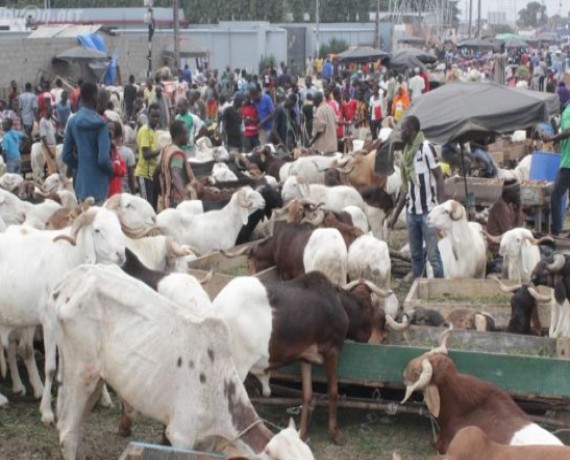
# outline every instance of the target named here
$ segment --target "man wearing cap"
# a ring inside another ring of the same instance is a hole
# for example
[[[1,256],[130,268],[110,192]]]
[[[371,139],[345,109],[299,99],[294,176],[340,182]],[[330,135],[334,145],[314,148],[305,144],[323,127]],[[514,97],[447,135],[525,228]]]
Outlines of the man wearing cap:
[[[525,221],[525,216],[522,210],[521,202],[520,183],[516,179],[504,181],[501,197],[495,202],[490,211],[486,228],[487,233],[493,236],[501,236],[506,232],[514,228],[523,226]],[[495,243],[489,242],[489,248],[494,255],[498,256],[499,245]]]
[[[560,168],[556,177],[551,197],[551,212],[552,218],[551,233],[556,236],[560,234],[563,222],[562,207],[562,200],[570,187],[570,102],[566,104],[562,115],[559,134],[552,136],[543,136],[546,141],[556,142],[560,141],[560,157],[561,155]]]

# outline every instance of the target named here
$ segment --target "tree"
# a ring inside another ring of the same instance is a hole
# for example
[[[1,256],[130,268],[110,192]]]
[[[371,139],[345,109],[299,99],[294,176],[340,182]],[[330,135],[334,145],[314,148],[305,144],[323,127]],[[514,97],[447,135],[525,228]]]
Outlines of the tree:
[[[518,25],[525,27],[536,27],[541,26],[546,24],[548,20],[546,13],[546,6],[536,1],[532,1],[527,4],[526,8],[522,9],[519,13],[519,18]]]

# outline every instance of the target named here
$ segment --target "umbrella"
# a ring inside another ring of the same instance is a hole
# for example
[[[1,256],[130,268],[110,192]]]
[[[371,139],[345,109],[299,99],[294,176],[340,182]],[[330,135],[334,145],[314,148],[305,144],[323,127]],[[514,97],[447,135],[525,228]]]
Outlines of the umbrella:
[[[504,133],[527,128],[539,122],[546,122],[550,116],[560,113],[558,95],[517,90],[492,83],[462,83],[458,82],[445,85],[427,93],[413,103],[406,115],[414,115],[419,118],[424,134],[429,140],[441,144],[480,138],[493,133]]]
[[[395,70],[400,73],[403,73],[407,70],[412,70],[416,68],[425,69],[425,65],[416,57],[410,53],[406,53],[398,52],[391,57],[388,64],[390,68]]]
[[[388,59],[391,56],[387,53],[378,49],[368,46],[356,46],[358,47],[353,47],[343,52],[338,54],[339,61],[344,62],[366,62],[375,61],[379,59],[382,60]]]
[[[77,46],[62,52],[55,56],[55,59],[66,61],[105,60],[109,60],[110,58],[107,54],[96,49],[90,48],[86,48],[81,46]]]
[[[528,43],[525,41],[521,39],[517,38],[513,38],[506,41],[505,40],[505,44],[506,48],[528,48]]]
[[[431,64],[435,63],[439,60],[436,56],[429,52],[414,48],[404,48],[402,49],[398,49],[394,51],[392,59],[400,54],[408,54],[413,56],[421,62],[425,64]]]
[[[462,42],[457,45],[458,48],[467,48],[480,49],[495,50],[499,48],[499,45],[496,43],[484,40],[478,39],[469,39]]]

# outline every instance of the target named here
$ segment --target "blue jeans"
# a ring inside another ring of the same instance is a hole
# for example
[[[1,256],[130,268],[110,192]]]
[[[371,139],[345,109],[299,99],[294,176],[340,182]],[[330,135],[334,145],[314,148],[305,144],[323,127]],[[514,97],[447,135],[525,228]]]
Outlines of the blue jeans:
[[[484,170],[487,177],[496,177],[498,172],[493,162],[489,153],[485,150],[478,148],[472,151],[472,156],[484,165]]]
[[[21,174],[21,158],[15,158],[13,159],[7,160],[6,165],[6,172],[11,173]]]
[[[428,227],[427,222],[427,213],[418,215],[406,213],[408,234],[412,261],[412,269],[414,279],[422,277],[426,263],[426,253],[434,273],[434,277],[442,279],[444,275],[441,257],[438,247],[438,241],[436,229]],[[425,240],[425,251],[423,246]]]
[[[562,208],[563,198],[570,187],[570,169],[566,168],[560,168],[557,174],[554,184],[551,196],[551,204],[550,209],[552,218],[551,229],[551,233],[556,236],[560,234],[563,224],[563,215],[565,210]]]

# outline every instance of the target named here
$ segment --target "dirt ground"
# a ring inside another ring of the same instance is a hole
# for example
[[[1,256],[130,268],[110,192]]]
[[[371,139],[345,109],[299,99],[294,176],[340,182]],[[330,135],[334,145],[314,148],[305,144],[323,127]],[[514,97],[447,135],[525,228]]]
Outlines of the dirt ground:
[[[406,415],[389,416],[379,412],[339,409],[339,422],[347,443],[343,446],[336,446],[330,442],[327,431],[327,408],[317,408],[313,413],[310,432],[310,445],[317,460],[390,460],[394,451],[398,452],[404,460],[414,460],[425,459],[432,451],[430,446],[431,428],[429,419]],[[39,402],[30,397],[13,396],[3,381],[0,391],[10,399],[9,407],[0,410],[0,460],[53,460],[61,458],[55,428],[45,428],[40,421]],[[84,430],[88,460],[116,460],[132,440],[150,443],[161,443],[162,429],[160,424],[141,417],[136,418],[132,438],[122,438],[117,435],[119,408],[108,409],[98,407],[88,416]],[[261,417],[278,426],[286,426],[291,416],[285,407],[266,406],[258,405],[257,409]],[[293,416],[298,423],[299,417]]]

